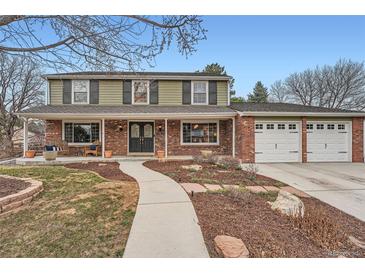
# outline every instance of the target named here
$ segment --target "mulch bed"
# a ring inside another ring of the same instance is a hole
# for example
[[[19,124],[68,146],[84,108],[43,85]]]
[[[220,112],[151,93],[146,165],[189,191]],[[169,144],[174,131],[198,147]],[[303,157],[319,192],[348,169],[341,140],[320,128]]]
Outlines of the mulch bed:
[[[13,194],[14,194],[30,186],[31,184],[22,180],[10,179],[0,177],[0,198],[3,197]]]
[[[128,181],[135,181],[135,179],[128,175],[122,172],[119,168],[119,163],[115,162],[88,162],[86,163],[78,163],[66,164],[65,167],[70,168],[85,170],[93,171],[97,173],[101,176],[107,179],[113,180]]]
[[[295,227],[290,218],[277,212],[272,210],[267,202],[259,196],[252,194],[245,200],[236,199],[220,194],[199,193],[190,197],[196,210],[205,241],[211,257],[219,257],[214,247],[214,238],[218,235],[228,235],[242,239],[250,253],[250,257],[260,258],[263,257],[336,257],[340,256],[353,257],[365,257],[365,251],[352,245],[349,241],[344,241],[341,247],[333,250],[325,248],[318,243],[302,230]],[[364,236],[365,230],[364,223],[335,209],[330,207],[315,199],[303,199],[307,210],[315,210],[319,207],[326,207],[331,212],[333,220],[338,221],[346,227],[346,231],[351,235]],[[343,220],[341,215],[346,215]]]
[[[176,181],[180,183],[216,184],[237,185],[250,186],[254,185],[277,186],[284,186],[284,184],[276,180],[260,175],[258,175],[255,181],[248,179],[248,173],[243,170],[238,170],[233,168],[225,169],[213,164],[205,163],[197,163],[204,168],[200,171],[191,171],[181,168],[182,165],[198,164],[192,160],[184,161],[167,161],[162,164],[155,160],[153,161],[149,161],[144,163],[145,166],[151,169],[162,173],[172,178]]]
[[[360,240],[365,242],[365,223],[333,207],[314,198],[301,198],[304,204],[309,221],[309,227],[299,227],[295,219],[272,210],[265,196],[251,193],[240,199],[223,193],[197,193],[190,197],[196,211],[203,234],[205,242],[211,257],[219,257],[214,246],[214,238],[218,235],[228,235],[242,239],[250,253],[250,257],[337,257],[341,256],[350,257],[365,257],[365,250],[357,247],[348,240],[348,236],[353,236]],[[286,185],[273,179],[258,175],[255,182],[247,178],[247,172],[230,168],[226,173],[224,169],[212,164],[204,163],[197,163],[203,166],[202,171],[191,171],[182,169],[181,165],[198,164],[193,161],[169,161],[162,163],[155,161],[149,161],[143,165],[168,176],[180,183],[199,183],[204,184],[209,183],[218,184],[265,185],[284,186]]]

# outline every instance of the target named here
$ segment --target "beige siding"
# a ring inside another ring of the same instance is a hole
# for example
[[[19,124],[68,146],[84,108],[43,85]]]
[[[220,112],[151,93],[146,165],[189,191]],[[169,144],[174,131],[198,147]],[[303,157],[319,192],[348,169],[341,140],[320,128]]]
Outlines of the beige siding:
[[[99,104],[102,105],[115,105],[122,104],[123,102],[122,98],[123,94],[123,82],[120,80],[100,80],[99,83]]]
[[[159,81],[159,104],[162,105],[181,105],[182,103],[182,81]]]
[[[63,102],[63,84],[62,80],[50,80],[49,83],[50,100],[50,104],[57,105],[62,104]]]
[[[227,105],[228,103],[228,93],[227,88],[228,90],[228,85],[227,81],[217,81],[217,105]]]

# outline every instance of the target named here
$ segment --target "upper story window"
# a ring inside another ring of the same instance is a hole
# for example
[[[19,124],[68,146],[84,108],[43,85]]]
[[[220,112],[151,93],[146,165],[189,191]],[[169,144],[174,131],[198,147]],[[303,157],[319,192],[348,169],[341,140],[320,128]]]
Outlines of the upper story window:
[[[206,81],[192,81],[192,104],[199,105],[204,105],[208,104],[208,82]]]
[[[89,80],[73,80],[72,83],[72,103],[75,104],[88,104],[89,102]]]
[[[149,104],[149,81],[133,81],[132,84],[132,103],[135,104]]]

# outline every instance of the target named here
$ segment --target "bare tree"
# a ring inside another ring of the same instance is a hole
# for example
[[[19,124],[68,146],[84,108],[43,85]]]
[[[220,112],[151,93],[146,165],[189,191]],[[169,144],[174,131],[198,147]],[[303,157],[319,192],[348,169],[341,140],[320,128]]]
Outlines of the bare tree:
[[[289,102],[290,100],[288,93],[284,84],[281,80],[277,81],[276,81],[271,85],[270,90],[269,97],[269,101],[274,102],[282,103],[285,102]]]
[[[15,113],[27,108],[41,103],[43,92],[43,81],[38,66],[28,58],[10,58],[3,54],[0,54],[0,126],[0,143],[1,147],[8,155],[12,155],[13,151],[13,142],[12,140],[17,128],[19,128],[20,124],[19,120]]]
[[[144,16],[31,16],[16,15],[12,16],[0,16],[0,52],[13,55],[30,56],[39,63],[57,70],[66,68],[77,69],[103,69],[107,70],[118,69],[134,70],[139,68],[143,64],[153,65],[155,57],[175,41],[181,54],[187,56],[195,51],[197,45],[200,40],[206,39],[206,31],[202,26],[202,19],[198,16],[154,16],[150,17]]]
[[[364,63],[360,63],[341,59],[335,65],[319,67],[313,70],[309,69],[299,73],[294,73],[287,77],[280,87],[275,85],[271,86],[271,96],[274,101],[296,102],[305,105],[325,107],[337,109],[348,109],[361,110],[365,109],[365,70]]]

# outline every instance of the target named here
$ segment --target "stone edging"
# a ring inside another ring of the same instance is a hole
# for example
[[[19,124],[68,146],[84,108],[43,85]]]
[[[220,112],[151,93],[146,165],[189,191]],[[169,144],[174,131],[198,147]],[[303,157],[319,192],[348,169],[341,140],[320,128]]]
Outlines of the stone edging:
[[[35,180],[31,178],[22,178],[5,175],[0,175],[0,177],[10,179],[21,180],[30,183],[31,185],[25,189],[22,190],[14,194],[13,194],[0,198],[0,216],[4,214],[19,208],[20,207],[28,203],[43,190],[43,184],[41,181]]]

